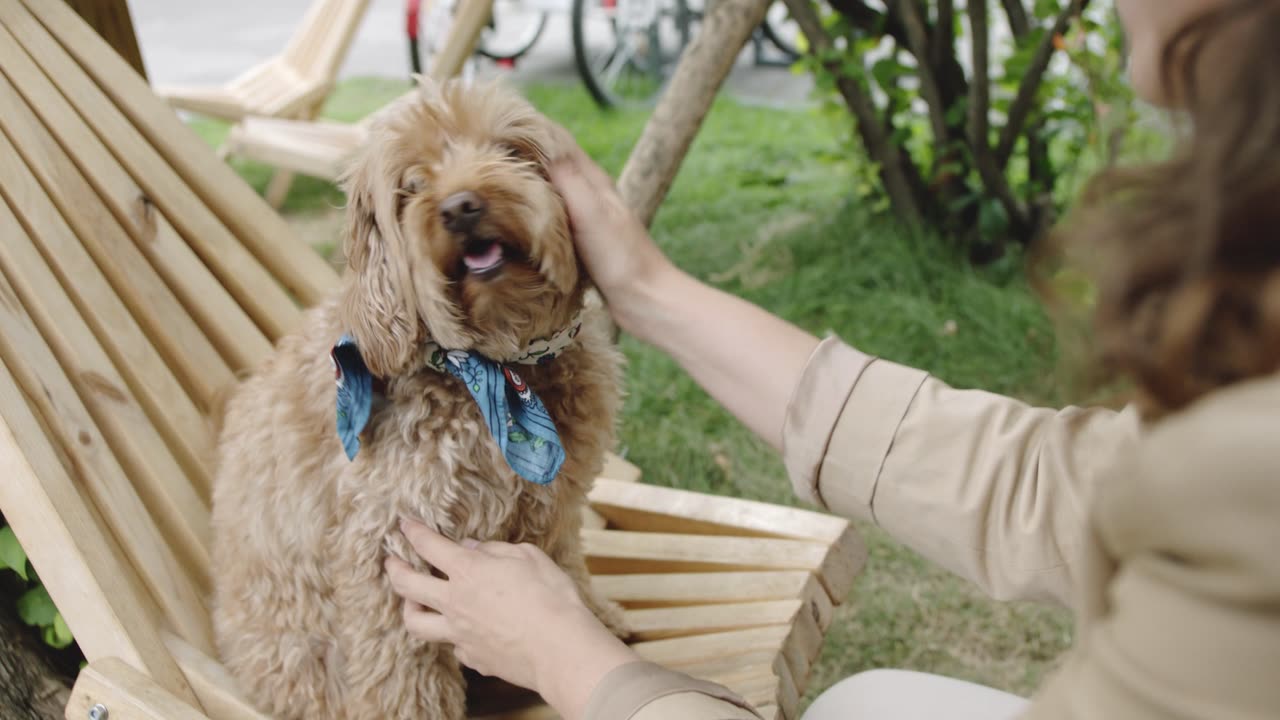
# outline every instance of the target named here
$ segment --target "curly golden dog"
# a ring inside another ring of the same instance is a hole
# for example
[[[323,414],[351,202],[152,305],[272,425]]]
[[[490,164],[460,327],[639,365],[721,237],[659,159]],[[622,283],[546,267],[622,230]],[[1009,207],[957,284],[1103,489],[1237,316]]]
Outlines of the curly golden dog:
[[[220,653],[252,702],[277,718],[458,719],[466,716],[462,670],[449,647],[415,641],[403,629],[400,604],[382,570],[387,552],[422,566],[397,529],[401,516],[418,517],[450,537],[534,543],[548,553],[579,583],[585,599],[610,626],[621,628],[620,611],[592,594],[579,544],[581,507],[613,441],[621,394],[621,362],[601,313],[583,310],[587,283],[575,257],[564,204],[549,182],[544,165],[554,149],[556,130],[508,89],[426,85],[382,112],[346,178],[345,277],[334,298],[307,313],[302,330],[281,340],[274,354],[230,399],[223,422],[213,508],[215,597],[214,620]],[[479,356],[500,363],[521,396],[539,398],[563,445],[563,464],[551,482],[537,485],[514,472],[468,385],[440,365],[441,351]],[[353,460],[338,435],[333,347],[344,335],[357,349],[378,391]],[[504,364],[543,352],[550,337],[569,344],[539,364]]]

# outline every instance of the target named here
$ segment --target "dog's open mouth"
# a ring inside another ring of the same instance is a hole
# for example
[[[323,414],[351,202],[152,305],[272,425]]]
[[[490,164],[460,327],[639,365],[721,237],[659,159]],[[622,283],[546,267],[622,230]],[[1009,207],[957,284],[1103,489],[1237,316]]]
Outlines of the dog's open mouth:
[[[507,260],[507,251],[502,243],[493,239],[472,238],[467,241],[464,247],[463,264],[468,273],[478,278],[487,279],[495,276],[500,273]]]

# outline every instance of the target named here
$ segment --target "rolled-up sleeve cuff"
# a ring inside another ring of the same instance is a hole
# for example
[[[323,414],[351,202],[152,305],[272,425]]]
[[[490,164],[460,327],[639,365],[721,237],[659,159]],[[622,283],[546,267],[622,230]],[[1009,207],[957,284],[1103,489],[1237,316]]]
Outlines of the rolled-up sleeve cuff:
[[[696,692],[725,702],[758,717],[754,710],[742,699],[722,686],[669,670],[651,662],[637,661],[620,666],[607,674],[593,691],[584,713],[584,720],[629,720],[647,705],[662,698],[679,693]]]
[[[927,373],[869,356],[856,350],[834,337],[825,339],[813,353],[790,399],[783,430],[783,457],[798,497],[846,516],[870,519],[875,485],[898,428]]]

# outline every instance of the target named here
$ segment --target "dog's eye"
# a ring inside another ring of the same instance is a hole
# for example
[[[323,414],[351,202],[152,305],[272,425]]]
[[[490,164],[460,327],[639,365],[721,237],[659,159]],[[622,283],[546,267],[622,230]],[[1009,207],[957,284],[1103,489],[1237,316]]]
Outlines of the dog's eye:
[[[411,196],[420,193],[425,187],[424,181],[419,178],[410,178],[405,181],[400,189],[400,193],[405,196]]]
[[[514,144],[506,144],[504,148],[509,159],[519,162],[535,163],[539,160],[536,155],[525,146]]]

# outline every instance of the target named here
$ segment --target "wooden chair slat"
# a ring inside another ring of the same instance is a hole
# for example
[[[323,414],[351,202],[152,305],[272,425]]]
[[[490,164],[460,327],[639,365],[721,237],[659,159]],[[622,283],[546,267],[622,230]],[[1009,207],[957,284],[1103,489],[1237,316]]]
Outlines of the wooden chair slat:
[[[314,78],[326,79],[331,82],[337,75],[344,56],[351,43],[358,28],[359,19],[363,16],[367,8],[368,0],[341,0],[334,11],[328,34],[318,45],[316,57],[307,65],[295,68],[304,75]]]
[[[363,140],[364,132],[358,126],[329,123],[308,123],[272,118],[248,118],[231,129],[224,144],[231,154],[251,158],[259,162],[312,176],[335,181]]]
[[[722,497],[658,486],[635,483],[599,480],[591,490],[590,500],[594,508],[621,529],[641,528],[658,531],[660,527],[671,527],[673,532],[692,532],[698,534],[724,534],[799,538],[834,543],[843,541],[848,534],[849,520],[800,509],[736,498]],[[691,530],[679,530],[681,524],[687,525]]]
[[[90,711],[96,704],[108,708],[110,720],[204,720],[206,716],[161,687],[145,675],[117,658],[107,657],[89,664],[78,675],[66,712],[66,718],[90,718]]]
[[[307,8],[301,22],[289,40],[279,57],[288,62],[295,62],[305,65],[312,62],[315,45],[317,37],[322,34],[332,15],[331,6],[334,0],[315,0]]]
[[[730,671],[743,667],[762,665],[772,665],[779,656],[777,648],[739,652],[693,662],[670,664],[672,668],[696,677],[702,677]]]
[[[595,484],[589,496],[593,509],[616,528],[690,534],[804,538],[823,543],[829,556],[822,562],[819,573],[834,603],[842,602],[866,559],[866,549],[859,535],[848,520],[815,512],[735,498],[727,498],[637,483],[626,483],[601,479]]]
[[[136,220],[133,229],[141,247],[161,247],[157,226],[173,223],[182,234],[181,240],[170,233],[163,258],[181,259],[168,269],[169,284],[181,295],[189,295],[188,306],[224,349],[242,348],[253,360],[237,363],[238,368],[253,364],[269,350],[269,344],[244,315],[246,309],[266,335],[274,338],[294,327],[298,313],[283,290],[255,258],[232,235],[94,83],[79,72],[72,59],[57,50],[56,42],[33,18],[23,17],[16,5],[6,4],[8,10],[0,11],[0,22],[12,18],[23,32],[18,40],[32,53],[42,58],[43,74],[26,55],[5,59],[6,70],[51,131],[68,147],[74,147],[84,172],[113,204],[118,216]],[[49,84],[49,78],[63,92],[59,95]],[[231,302],[228,291],[240,305]]]
[[[637,640],[653,640],[727,630],[734,630],[773,625],[789,625],[793,617],[800,609],[802,604],[799,599],[789,599],[738,603],[625,610],[626,625]]]
[[[159,538],[144,538],[143,556],[159,552],[166,559],[150,563],[162,579],[169,570],[169,547],[174,548],[195,587],[208,590],[208,507],[189,482],[182,482],[184,473],[75,308],[60,292],[55,278],[40,259],[5,202],[0,199],[0,222],[14,228],[0,254],[0,296],[10,301],[0,303],[0,343],[14,372],[20,376],[34,403],[58,403],[68,423],[60,428],[64,446],[90,454],[87,466],[93,467],[109,446],[115,454],[106,470],[98,469],[113,484],[110,492],[123,495],[131,480],[167,542],[148,547]],[[113,526],[121,522],[138,522],[139,509],[125,499],[119,518],[108,506],[98,504]],[[199,592],[194,595],[179,593],[182,601],[199,600]],[[6,272],[20,286],[16,290],[5,277]],[[97,442],[99,432],[107,442]]]
[[[765,569],[818,571],[822,569],[827,555],[827,547],[810,541],[604,530],[583,530],[584,552],[592,571],[607,574],[630,572],[730,570],[748,570]]]
[[[64,48],[111,99],[199,197],[302,305],[318,304],[338,283],[335,270],[291,231],[287,224],[226,165],[212,153],[191,150],[204,144],[115,52],[63,3],[49,3],[42,0],[21,0],[24,6]]]
[[[243,697],[230,673],[217,660],[171,633],[165,632],[162,636],[164,644],[187,678],[191,688],[211,720],[270,720],[261,714]]]
[[[23,545],[89,661],[114,655],[149,674],[157,683],[180,698],[195,703],[195,698],[184,676],[162,644],[156,624],[158,612],[139,579],[77,487],[6,366],[0,362],[0,478],[0,509]]]
[[[629,607],[652,607],[775,600],[800,597],[813,577],[809,571],[755,571],[751,572],[711,572],[705,573],[598,575],[591,578],[594,589],[606,597]]]
[[[17,154],[9,157],[26,159],[28,171],[22,171],[29,177],[38,178],[38,186],[17,187],[33,197],[48,194],[121,297],[196,401],[207,409],[218,390],[234,380],[230,369],[172,292],[64,152],[17,98],[7,80],[0,79],[0,102],[7,102],[10,109],[0,117],[0,125],[16,140]],[[6,33],[0,30],[0,46],[4,46]]]
[[[0,245],[0,250],[15,285],[30,288],[31,307],[47,336],[56,340],[60,352],[92,359],[92,347],[82,335],[61,333],[65,316],[78,315],[86,320],[100,344],[165,439],[189,477],[206,496],[212,482],[206,465],[212,454],[212,440],[204,418],[159,351],[153,346],[130,308],[119,296],[89,253],[4,134],[0,132],[0,190],[25,227],[37,230],[30,235],[38,250],[25,241],[28,236],[16,233]],[[108,218],[95,226],[93,220],[80,226],[98,234],[98,241],[111,239]],[[56,278],[40,272],[42,255],[49,263]],[[0,115],[0,127],[15,119],[16,112]],[[7,81],[0,76],[0,101],[6,97]],[[107,250],[124,261],[129,260],[126,251]],[[98,362],[100,377],[108,377],[107,364]],[[127,271],[118,265],[111,268],[118,276]],[[70,312],[67,297],[74,302],[75,312]],[[71,175],[65,175],[61,182],[71,184]],[[139,268],[134,277],[143,276]]]
[[[133,561],[146,585],[177,631],[201,647],[212,647],[212,635],[202,594],[175,555],[133,487],[104,436],[51,351],[18,310],[8,309],[0,315],[0,329],[5,334],[0,343],[0,355],[33,405],[39,410],[48,432],[58,440],[64,455],[70,458],[83,487],[119,539],[122,549]],[[0,277],[0,294],[17,297],[7,281]],[[187,549],[197,555],[202,549],[197,538],[192,538],[195,544]],[[162,511],[173,508],[169,503],[159,503]],[[175,523],[184,530],[185,522]],[[73,365],[71,372],[80,374]]]
[[[776,697],[780,708],[786,718],[794,718],[798,717],[801,698],[796,682],[788,668],[784,664],[781,669],[775,673],[779,682]]]
[[[274,118],[248,118],[231,129],[225,142],[229,153],[281,168],[335,182],[364,139],[364,129],[358,125],[340,125],[333,123],[312,123]]]
[[[225,87],[225,91],[233,95],[242,102],[253,89],[273,82],[273,78],[279,63],[274,59],[269,59],[253,66],[230,81]]]
[[[765,627],[634,643],[632,647],[642,658],[668,667],[679,668],[687,664],[726,657],[734,654],[762,650],[778,652],[789,633],[786,626],[767,626]]]
[[[776,680],[777,676],[773,669],[771,661],[763,661],[752,664],[721,665],[719,670],[711,672],[685,672],[697,678],[721,684],[732,689],[736,687],[754,687],[758,685],[767,685]],[[770,696],[769,700],[776,699]]]
[[[807,677],[812,664],[820,654],[824,635],[813,612],[799,612],[790,627],[790,631],[782,647],[782,654],[787,665],[791,670],[794,677]]]
[[[201,86],[173,86],[165,89],[172,106],[191,112],[234,122],[243,118],[246,111],[240,98],[233,92],[227,89]]]

